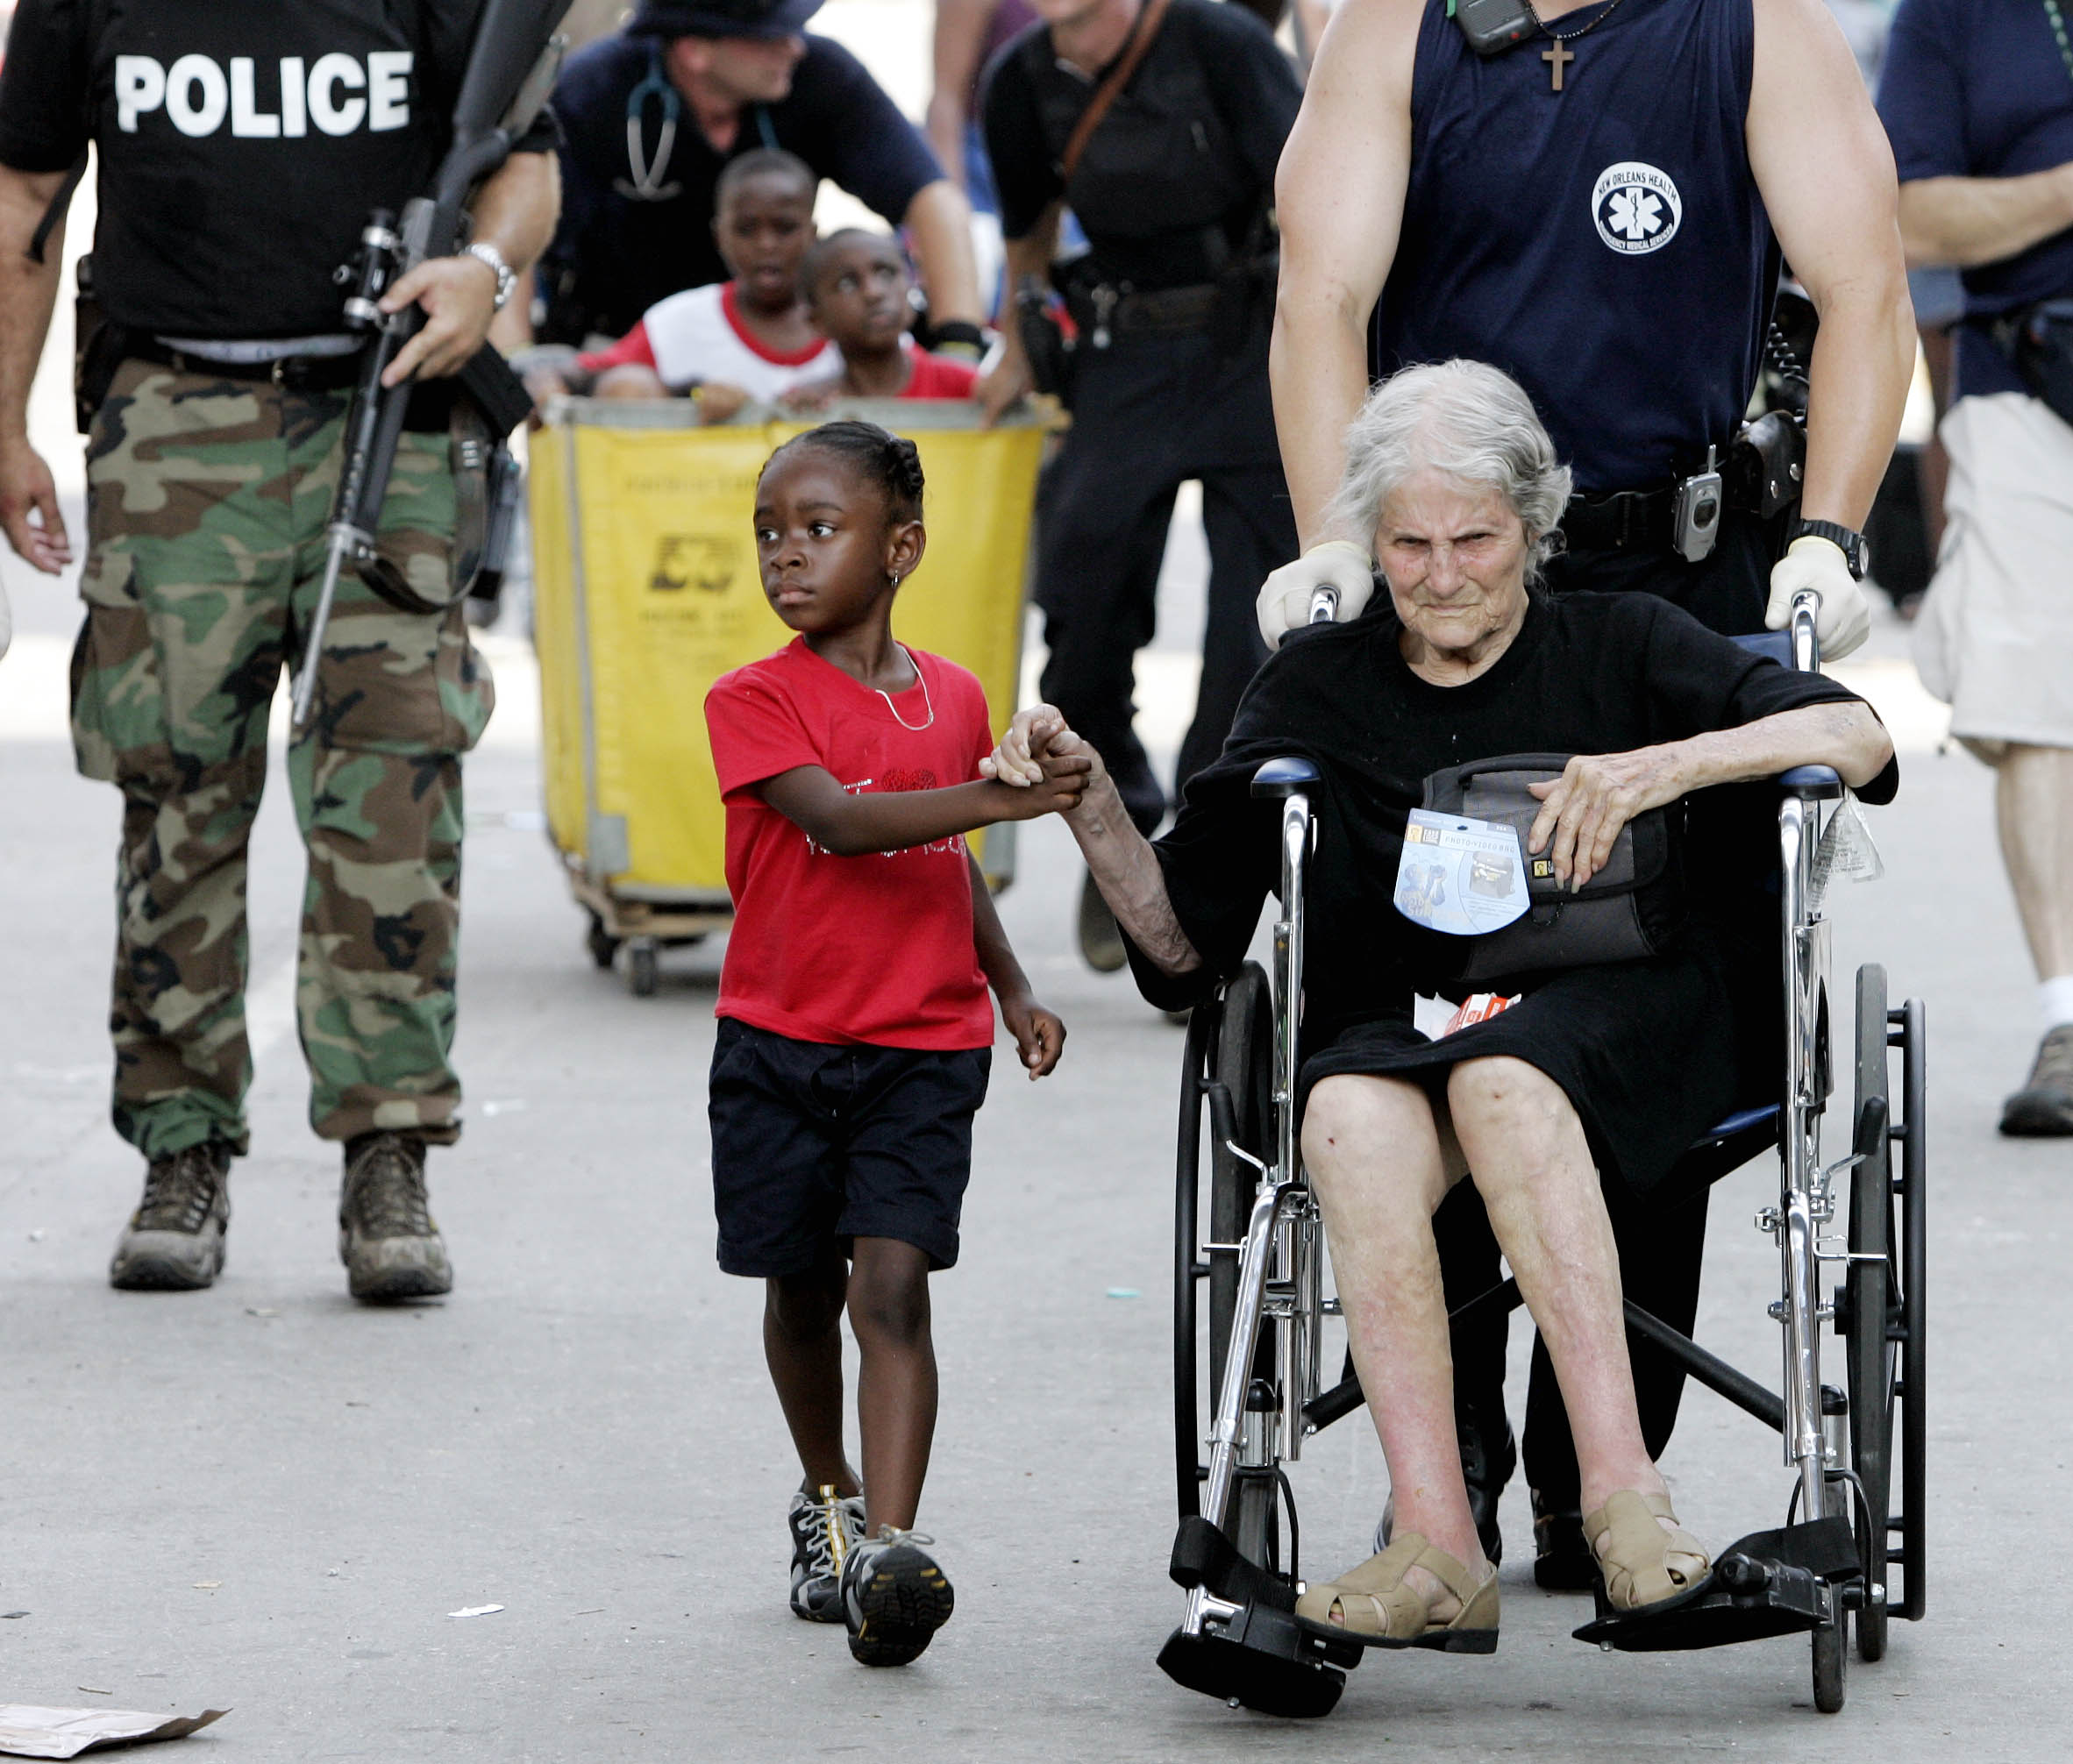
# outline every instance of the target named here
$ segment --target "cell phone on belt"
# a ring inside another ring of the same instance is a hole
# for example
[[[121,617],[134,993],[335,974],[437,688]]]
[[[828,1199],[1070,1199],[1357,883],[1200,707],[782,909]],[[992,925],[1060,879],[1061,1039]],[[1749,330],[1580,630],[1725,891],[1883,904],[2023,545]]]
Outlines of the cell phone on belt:
[[[1716,449],[1708,447],[1705,470],[1678,481],[1672,509],[1673,549],[1689,562],[1699,563],[1710,554],[1717,538],[1724,501],[1723,479],[1716,466]]]
[[[1489,57],[1509,48],[1535,32],[1537,22],[1525,0],[1450,0],[1448,10],[1472,50],[1480,57]]]

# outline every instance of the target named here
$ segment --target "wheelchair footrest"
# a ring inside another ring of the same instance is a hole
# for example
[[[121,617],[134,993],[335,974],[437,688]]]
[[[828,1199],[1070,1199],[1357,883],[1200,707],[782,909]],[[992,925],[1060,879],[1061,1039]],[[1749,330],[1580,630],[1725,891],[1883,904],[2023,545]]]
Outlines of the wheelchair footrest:
[[[1176,1539],[1170,1573],[1179,1585],[1202,1590],[1236,1611],[1203,1616],[1199,1633],[1176,1628],[1158,1654],[1159,1668],[1185,1688],[1261,1712],[1291,1718],[1323,1716],[1336,1705],[1345,1682],[1342,1668],[1358,1662],[1360,1648],[1312,1633],[1294,1618],[1294,1582],[1243,1557],[1218,1528],[1199,1517],[1183,1520]]]
[[[1683,1594],[1640,1611],[1621,1611],[1609,1604],[1601,1583],[1596,1590],[1597,1618],[1573,1632],[1575,1639],[1629,1652],[1680,1651],[1706,1648],[1810,1631],[1833,1619],[1837,1595],[1831,1588],[1862,1576],[1861,1563],[1849,1522],[1832,1517],[1749,1535],[1724,1550],[1706,1578]]]

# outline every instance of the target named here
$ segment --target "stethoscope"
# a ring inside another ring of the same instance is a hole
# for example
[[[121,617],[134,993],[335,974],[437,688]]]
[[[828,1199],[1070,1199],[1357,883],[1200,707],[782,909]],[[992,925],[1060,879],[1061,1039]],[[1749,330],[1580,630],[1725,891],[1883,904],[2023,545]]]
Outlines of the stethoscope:
[[[633,202],[660,202],[675,198],[683,188],[680,181],[663,182],[671,162],[681,111],[681,97],[664,73],[659,49],[651,46],[646,75],[629,92],[626,111],[627,158],[631,178],[615,178],[614,190]],[[660,120],[653,160],[647,160],[644,145],[645,109],[651,97],[659,101]],[[778,146],[775,131],[765,106],[752,106],[762,145],[772,149]]]

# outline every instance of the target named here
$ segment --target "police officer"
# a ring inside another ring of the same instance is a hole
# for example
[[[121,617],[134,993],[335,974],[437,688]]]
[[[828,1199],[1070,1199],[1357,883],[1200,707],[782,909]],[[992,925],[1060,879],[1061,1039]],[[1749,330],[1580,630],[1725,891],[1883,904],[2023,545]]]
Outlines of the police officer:
[[[1270,641],[1302,619],[1318,580],[1340,587],[1342,617],[1357,615],[1372,592],[1368,536],[1328,530],[1322,511],[1343,468],[1342,432],[1368,387],[1371,334],[1378,368],[1464,355],[1499,365],[1530,392],[1578,485],[1549,586],[1660,593],[1730,635],[1783,625],[1797,589],[1819,589],[1823,653],[1848,654],[1868,631],[1861,529],[1892,449],[1914,357],[1891,158],[1846,45],[1817,0],[1346,0],[1325,34],[1277,183],[1285,247],[1273,360],[1275,409],[1305,557],[1269,578],[1259,602]],[[1781,247],[1822,319],[1813,356],[1803,502],[1789,532],[1741,507],[1701,523],[1708,459],[1723,460],[1757,381]],[[1573,1454],[1545,1353],[1537,1353],[1526,1446],[1542,1585],[1589,1585]],[[1457,1389],[1471,1495],[1493,1559],[1497,1495],[1514,1466],[1502,1404],[1502,1319],[1457,1334]],[[1623,1232],[1622,1265],[1631,1297],[1687,1332],[1696,1305],[1704,1201]],[[1480,1215],[1443,1215],[1443,1258],[1454,1304],[1496,1283],[1496,1255]],[[1644,1430],[1653,1454],[1667,1442],[1683,1381],[1676,1364],[1644,1350],[1635,1355]],[[1485,55],[1468,38],[1493,25]]]
[[[619,338],[665,295],[727,279],[712,238],[716,181],[728,160],[759,146],[785,149],[908,234],[928,295],[935,337],[976,359],[983,342],[967,202],[923,139],[855,57],[836,41],[802,32],[822,0],[645,0],[622,34],[592,44],[570,60],[555,88],[554,108],[563,131],[564,215],[542,274],[547,301],[544,340],[581,345],[592,337]]]
[[[1250,608],[1262,576],[1294,549],[1295,534],[1273,430],[1266,373],[1275,246],[1271,217],[1273,171],[1301,97],[1293,68],[1254,15],[1210,0],[1033,0],[1041,19],[998,53],[987,73],[983,107],[987,146],[999,189],[1011,289],[1051,274],[1061,212],[1070,207],[1090,245],[1056,276],[1079,333],[1071,374],[1072,426],[1042,487],[1037,518],[1036,599],[1046,617],[1043,695],[1105,755],[1131,816],[1147,831],[1163,818],[1167,797],[1131,727],[1134,653],[1154,635],[1156,586],[1176,492],[1182,480],[1200,479],[1211,567],[1200,691],[1178,766],[1182,782],[1219,751],[1241,694],[1264,657]],[[1081,942],[1090,960],[1106,970],[1123,965],[1122,940],[1091,882],[1082,894]],[[982,395],[996,412],[1032,384],[1023,339],[1004,309],[1007,356]],[[1061,168],[1081,118],[1095,103],[1106,105],[1067,174]]]
[[[231,1160],[247,1150],[246,848],[265,779],[267,711],[283,668],[299,664],[323,563],[357,338],[343,333],[333,268],[350,258],[369,212],[427,191],[445,139],[481,0],[160,0],[122,6],[21,0],[0,75],[0,515],[15,551],[52,573],[72,556],[49,470],[27,440],[25,407],[59,282],[59,252],[25,255],[39,222],[90,139],[100,167],[92,281],[109,326],[92,352],[105,382],[87,444],[86,615],[72,666],[79,768],[123,792],[112,1021],[116,1127],[148,1161],[143,1194],[110,1268],[118,1288],[205,1288],[223,1267]],[[339,1238],[353,1296],[373,1301],[445,1292],[452,1270],[425,1199],[425,1147],[455,1141],[461,1090],[447,1058],[454,1027],[461,814],[459,762],[490,715],[493,686],[457,606],[442,618],[396,611],[348,573],[320,658],[318,717],[289,750],[289,785],[310,859],[296,997],[318,1135],[345,1144]],[[386,305],[421,304],[426,323],[392,365],[392,381],[419,379],[381,522],[380,549],[428,599],[449,596],[458,507],[480,494],[449,439],[452,374],[480,348],[497,307],[552,230],[557,180],[549,126],[476,191],[473,243],[398,280]]]

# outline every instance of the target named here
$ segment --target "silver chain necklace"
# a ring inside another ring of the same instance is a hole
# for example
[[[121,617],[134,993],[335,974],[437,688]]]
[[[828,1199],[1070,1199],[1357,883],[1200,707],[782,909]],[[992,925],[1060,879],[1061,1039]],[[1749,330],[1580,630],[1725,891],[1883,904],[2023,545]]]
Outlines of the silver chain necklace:
[[[873,688],[885,702],[894,721],[909,732],[920,732],[931,727],[935,719],[932,703],[926,679],[910,651],[902,644],[895,644],[913,668],[923,693],[927,715],[923,723],[917,725],[908,724],[901,715],[890,695],[881,689]]]

